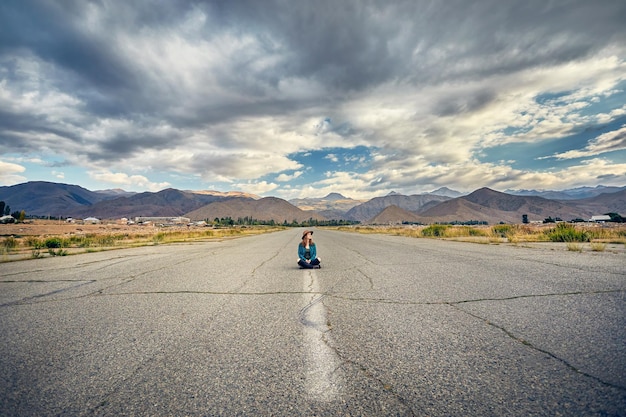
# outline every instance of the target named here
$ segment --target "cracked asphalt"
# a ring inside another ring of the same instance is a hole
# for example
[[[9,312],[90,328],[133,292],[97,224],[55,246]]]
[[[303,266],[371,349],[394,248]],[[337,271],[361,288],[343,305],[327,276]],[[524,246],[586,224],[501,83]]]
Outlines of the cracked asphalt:
[[[560,249],[478,244],[377,235],[363,235],[316,229],[314,235],[323,269],[303,271],[296,266],[300,229],[229,240],[165,245],[0,264],[0,416],[212,416],[216,415],[417,416],[626,416],[626,258],[624,252],[570,252]]]

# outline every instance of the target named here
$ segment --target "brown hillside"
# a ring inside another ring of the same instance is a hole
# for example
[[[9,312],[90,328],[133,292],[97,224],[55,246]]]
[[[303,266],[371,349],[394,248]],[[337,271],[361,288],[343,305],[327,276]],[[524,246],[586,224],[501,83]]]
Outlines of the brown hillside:
[[[148,192],[141,193],[127,197],[121,197],[114,199],[101,201],[91,206],[83,208],[79,210],[75,210],[70,214],[75,217],[81,218],[92,216],[103,219],[110,219],[123,217],[130,218],[138,216],[180,216],[187,212],[203,206],[219,198],[219,197],[189,193],[173,189],[166,189],[156,193]]]
[[[284,200],[273,197],[268,197],[257,200],[235,198],[225,201],[212,203],[184,215],[193,220],[199,220],[229,217],[235,220],[239,218],[249,217],[259,220],[273,220],[278,223],[289,222],[296,220],[299,222],[307,220],[311,218],[318,220],[325,220],[325,218],[313,212],[306,212],[301,210]]]
[[[445,222],[464,221],[485,221],[489,223],[496,223],[501,221],[508,222],[521,222],[521,215],[506,213],[468,201],[462,198],[457,198],[442,203],[420,214],[423,223]]]
[[[486,188],[482,188],[468,195],[442,203],[422,213],[422,217],[430,222],[468,221],[473,220],[485,221],[491,224],[502,222],[511,223],[520,223],[524,214],[528,215],[529,220],[543,220],[548,217],[554,218],[558,217],[564,220],[571,220],[577,218],[588,219],[593,213],[591,211],[561,202],[533,196],[517,196],[499,192]]]
[[[595,215],[609,213],[617,213],[623,216],[626,216],[626,190],[622,190],[614,193],[604,193],[594,197],[577,200],[569,200],[564,203],[577,208],[582,211],[589,212]]]
[[[234,197],[248,198],[257,199],[262,198],[255,194],[238,191],[230,191],[224,192],[212,190],[185,190],[185,192],[196,194],[207,195],[227,198]]]
[[[387,207],[377,215],[365,223],[370,224],[399,224],[404,222],[408,222],[413,223],[420,222],[420,218],[415,214],[394,205],[392,205]]]

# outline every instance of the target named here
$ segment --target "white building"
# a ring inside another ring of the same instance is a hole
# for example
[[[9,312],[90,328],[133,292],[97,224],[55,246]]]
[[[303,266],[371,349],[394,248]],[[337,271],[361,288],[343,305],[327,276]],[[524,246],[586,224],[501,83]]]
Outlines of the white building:
[[[190,219],[185,217],[146,217],[140,216],[142,217],[135,217],[135,223],[147,223],[168,224],[186,224],[190,222]]]
[[[591,217],[590,222],[600,222],[611,221],[611,217],[608,215],[596,215]]]

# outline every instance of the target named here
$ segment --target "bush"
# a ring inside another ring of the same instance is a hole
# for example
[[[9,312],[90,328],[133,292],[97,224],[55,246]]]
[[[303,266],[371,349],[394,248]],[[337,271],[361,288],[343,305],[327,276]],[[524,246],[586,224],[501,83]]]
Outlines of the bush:
[[[469,235],[472,236],[476,236],[483,237],[488,235],[486,234],[484,230],[471,227],[469,229]]]
[[[601,242],[592,242],[591,245],[591,250],[597,252],[601,252],[605,251],[606,247],[606,244]]]
[[[63,246],[63,242],[60,238],[56,237],[52,237],[45,240],[44,245],[46,248],[51,249],[56,248],[60,248]]]
[[[44,247],[44,243],[40,238],[32,236],[29,236],[25,238],[24,242],[25,246],[30,247],[37,249]]]
[[[422,235],[426,237],[444,237],[449,226],[445,225],[432,225],[427,227],[422,230]]]
[[[18,245],[18,241],[13,236],[9,236],[4,239],[2,243],[2,247],[7,250],[15,249]]]
[[[570,251],[582,252],[583,248],[580,244],[572,242],[568,242],[567,245],[567,250]]]
[[[498,237],[506,238],[513,234],[513,227],[510,225],[505,225],[497,225],[492,227],[492,231],[495,236],[500,236]]]
[[[565,223],[559,223],[556,228],[551,230],[547,231],[547,235],[549,239],[553,242],[588,242],[591,240],[590,234],[586,231],[582,230],[578,230],[573,226],[569,224]]]

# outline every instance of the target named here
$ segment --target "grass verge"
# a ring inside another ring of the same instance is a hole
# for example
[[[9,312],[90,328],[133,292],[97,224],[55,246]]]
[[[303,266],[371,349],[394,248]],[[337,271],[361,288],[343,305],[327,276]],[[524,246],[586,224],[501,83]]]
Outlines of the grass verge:
[[[47,236],[8,236],[0,239],[0,262],[4,262],[55,256],[65,256],[74,254],[152,245],[168,244],[240,237],[283,230],[285,227],[275,226],[251,226],[213,229],[209,228],[155,228],[133,233],[96,233]]]

